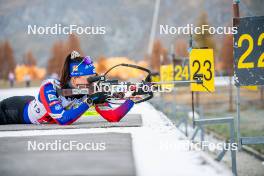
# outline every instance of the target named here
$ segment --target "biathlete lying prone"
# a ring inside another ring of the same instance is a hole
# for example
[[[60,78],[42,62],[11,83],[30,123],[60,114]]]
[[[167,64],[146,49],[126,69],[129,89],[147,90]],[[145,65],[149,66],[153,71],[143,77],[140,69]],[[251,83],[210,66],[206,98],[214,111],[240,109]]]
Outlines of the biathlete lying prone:
[[[73,123],[85,113],[91,106],[105,103],[106,94],[102,92],[98,92],[88,96],[86,95],[81,95],[66,97],[58,94],[58,90],[70,88],[77,88],[78,85],[82,85],[89,84],[87,80],[89,77],[96,74],[94,65],[89,56],[81,57],[79,53],[74,51],[66,57],[61,74],[60,81],[53,79],[48,79],[43,81],[40,87],[39,92],[35,97],[31,96],[16,96],[5,99],[0,102],[0,124],[36,124],[49,123],[51,124],[56,123],[60,125],[68,125]],[[106,119],[110,121],[118,121],[134,106],[134,102],[128,99],[123,102],[118,108],[107,110],[100,110],[107,117]]]

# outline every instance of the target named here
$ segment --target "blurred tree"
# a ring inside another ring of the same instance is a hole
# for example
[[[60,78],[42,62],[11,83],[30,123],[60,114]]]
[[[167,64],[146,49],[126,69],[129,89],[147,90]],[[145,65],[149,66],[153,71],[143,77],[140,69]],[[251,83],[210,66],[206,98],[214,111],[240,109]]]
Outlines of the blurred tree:
[[[82,57],[83,55],[83,53],[81,49],[80,42],[80,41],[77,35],[75,34],[70,34],[67,42],[67,45],[65,45],[66,52],[67,54],[73,51],[73,50],[78,51],[81,55]]]
[[[222,47],[220,52],[221,66],[222,71],[229,76],[232,76],[233,74],[233,39],[233,35],[229,34],[230,35],[225,35],[225,36],[222,43]],[[233,111],[233,92],[232,77],[229,77],[229,111]]]
[[[188,55],[188,47],[187,43],[184,39],[181,39],[177,40],[175,44],[175,48],[176,56],[183,57],[188,57],[189,53]]]
[[[32,79],[36,79],[38,77],[38,73],[35,70],[36,62],[37,64],[35,57],[33,55],[31,50],[30,50],[25,53],[27,54],[24,54],[24,56],[23,60],[24,64],[27,68],[28,71],[27,74],[30,75],[31,80]],[[26,75],[24,75],[24,78],[26,78]]]
[[[164,47],[163,49],[163,47],[160,41],[161,40],[156,40],[154,43],[152,52],[150,60],[150,65],[152,70],[155,71],[159,71],[161,63],[162,64],[167,64],[169,63],[167,51]]]
[[[0,64],[0,74],[1,78],[5,79],[9,78],[8,77],[9,72],[14,72],[14,70],[16,66],[16,64],[13,53],[13,50],[9,42],[7,40],[2,44],[0,46]]]
[[[164,62],[160,63],[165,65],[170,63],[168,56],[168,50],[166,48],[162,48],[162,53],[163,61]]]
[[[0,79],[3,79],[3,67],[4,59],[3,55],[4,55],[3,49],[3,45],[4,44],[0,43],[0,64],[1,62],[0,67]]]
[[[208,30],[204,30],[204,33],[199,34],[195,34],[194,37],[195,43],[195,47],[201,48],[206,47],[214,49],[214,53],[216,54],[216,47],[214,39],[212,34],[209,33]],[[209,26],[208,22],[208,18],[207,13],[203,12],[202,14],[201,12],[200,18],[199,16],[197,27],[201,27],[201,30],[203,25],[207,25]],[[202,30],[201,31],[202,33]]]
[[[58,41],[56,42],[55,42],[51,49],[52,51],[52,55],[50,59],[48,61],[47,68],[47,72],[49,75],[53,73],[55,73],[60,74],[60,70],[64,61],[64,60],[66,56],[64,45],[62,41]]]
[[[23,61],[26,66],[36,66],[36,62],[37,64],[36,59],[33,55],[32,52],[33,51],[28,51],[24,56],[24,57]]]
[[[159,40],[158,40],[154,42],[153,47],[152,53],[151,56],[151,64],[150,64],[152,69],[155,71],[158,71],[159,69],[160,63],[161,51],[160,53],[161,49],[161,44]]]
[[[229,35],[225,35],[222,43],[222,47],[220,51],[220,60],[222,63],[222,68],[225,73],[229,76],[232,76],[233,74],[233,37],[230,33]]]
[[[60,74],[60,72],[66,57],[70,53],[74,50],[78,51],[83,57],[83,53],[81,49],[80,42],[80,41],[77,35],[73,34],[70,34],[68,39],[66,42],[60,41],[55,42],[53,45],[51,50],[52,54],[49,60],[48,59],[47,72],[49,75],[56,72],[59,76]]]

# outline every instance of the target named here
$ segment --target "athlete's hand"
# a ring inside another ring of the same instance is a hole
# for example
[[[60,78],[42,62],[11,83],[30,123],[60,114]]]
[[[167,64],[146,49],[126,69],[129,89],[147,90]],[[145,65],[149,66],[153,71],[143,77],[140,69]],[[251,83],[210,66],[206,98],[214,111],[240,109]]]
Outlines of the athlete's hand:
[[[99,92],[95,93],[89,96],[89,98],[92,102],[92,103],[96,105],[96,104],[100,104],[105,103],[107,98],[108,98],[108,94],[104,92]]]

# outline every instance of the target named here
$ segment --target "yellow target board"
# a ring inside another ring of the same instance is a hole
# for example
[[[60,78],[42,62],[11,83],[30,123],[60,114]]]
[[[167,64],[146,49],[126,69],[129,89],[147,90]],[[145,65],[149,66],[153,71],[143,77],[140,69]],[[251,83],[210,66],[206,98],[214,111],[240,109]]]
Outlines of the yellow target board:
[[[152,82],[159,82],[160,80],[160,76],[158,75],[154,75],[156,76],[152,76],[151,79]]]
[[[176,81],[189,80],[189,69],[188,65],[182,65],[184,66],[180,65],[176,65],[175,68],[175,79]]]
[[[258,86],[241,86],[241,88],[242,88],[253,91],[258,91]]]
[[[173,66],[172,64],[170,65],[164,65],[160,66],[160,78],[161,82],[164,82],[173,81]],[[173,88],[173,84],[164,84],[163,83],[162,88],[166,88],[171,89]]]
[[[213,49],[192,49],[191,53],[190,54],[190,79],[193,80],[194,80],[195,75],[200,74],[204,75],[203,76],[202,81],[203,79],[203,84],[201,84],[191,83],[191,91],[204,92],[208,91],[213,92],[215,91],[214,80],[214,60]]]
[[[239,21],[237,34],[234,35],[234,68],[235,86],[251,86],[264,85],[264,16],[258,17],[251,17],[239,18]]]

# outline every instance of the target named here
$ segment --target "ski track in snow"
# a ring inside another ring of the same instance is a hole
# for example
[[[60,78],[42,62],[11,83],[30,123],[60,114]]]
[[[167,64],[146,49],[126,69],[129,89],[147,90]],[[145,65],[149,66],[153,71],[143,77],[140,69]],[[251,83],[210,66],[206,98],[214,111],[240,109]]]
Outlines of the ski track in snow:
[[[0,132],[0,137],[7,137],[52,135],[82,134],[89,133],[103,133],[110,132],[131,133],[133,142],[133,149],[137,173],[140,176],[158,176],[162,175],[171,176],[179,175],[183,176],[188,175],[202,176],[227,175],[232,175],[230,170],[220,163],[217,163],[204,152],[200,151],[190,151],[179,147],[187,145],[188,141],[183,135],[162,112],[157,111],[152,105],[146,102],[134,106],[129,113],[138,113],[142,115],[143,123],[143,127],[137,127],[119,128],[121,127],[107,128],[81,129],[69,129],[47,130],[17,131],[6,131]],[[38,91],[38,88],[21,88],[17,89],[0,89],[0,100],[11,96],[20,95],[36,95]]]

